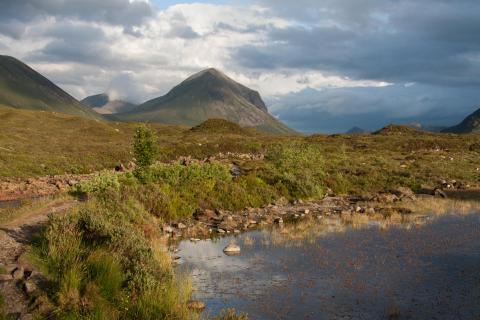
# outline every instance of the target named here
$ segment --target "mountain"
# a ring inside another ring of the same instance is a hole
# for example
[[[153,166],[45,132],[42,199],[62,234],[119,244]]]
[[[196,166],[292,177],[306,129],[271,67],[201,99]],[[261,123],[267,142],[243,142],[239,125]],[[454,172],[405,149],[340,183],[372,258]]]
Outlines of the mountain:
[[[103,93],[101,94],[94,95],[84,98],[81,103],[92,108],[92,109],[101,114],[105,114],[122,113],[133,111],[136,107],[136,105],[125,101],[116,99],[112,100],[108,94]]]
[[[356,126],[352,128],[345,133],[347,134],[351,134],[349,135],[358,134],[363,134],[368,132],[363,129]]]
[[[74,98],[43,76],[22,62],[12,57],[0,55],[0,105],[23,109],[43,110],[62,113],[96,119],[102,119],[102,116],[89,108],[83,105]]]
[[[447,133],[459,133],[457,134],[475,133],[480,132],[480,109],[478,109],[478,110],[468,116],[459,124],[455,126],[442,130],[442,132]]]
[[[295,132],[270,115],[259,93],[240,84],[231,79],[216,69],[207,69],[188,78],[174,88],[164,96],[145,102],[131,112],[113,115],[113,120],[151,122],[195,126],[209,119],[215,118],[228,120],[244,127],[254,127],[260,130],[276,134],[291,134]]]

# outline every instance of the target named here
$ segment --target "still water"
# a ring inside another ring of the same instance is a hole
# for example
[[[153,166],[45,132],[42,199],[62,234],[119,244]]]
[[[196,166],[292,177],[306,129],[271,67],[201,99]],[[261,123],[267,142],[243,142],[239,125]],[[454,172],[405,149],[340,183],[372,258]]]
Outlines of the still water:
[[[232,307],[247,314],[253,319],[480,319],[480,215],[451,215],[420,217],[401,222],[379,221],[345,222],[338,218],[326,218],[316,222],[310,221],[264,231],[258,231],[233,237],[197,242],[184,241],[179,244],[180,268],[189,272],[193,280],[194,298],[204,301],[207,306],[206,314],[215,315],[223,309]],[[233,240],[243,248],[239,256],[227,256],[221,251]]]

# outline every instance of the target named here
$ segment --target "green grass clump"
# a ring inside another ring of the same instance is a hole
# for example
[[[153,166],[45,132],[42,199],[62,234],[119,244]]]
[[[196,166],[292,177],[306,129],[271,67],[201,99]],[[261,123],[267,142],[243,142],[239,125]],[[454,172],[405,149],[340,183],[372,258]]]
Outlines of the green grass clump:
[[[169,256],[158,251],[153,243],[158,240],[158,226],[152,216],[143,210],[141,204],[134,199],[121,199],[119,193],[110,198],[92,199],[68,215],[51,217],[44,234],[43,241],[37,249],[38,260],[43,264],[42,269],[46,270],[53,284],[49,294],[56,307],[54,314],[55,319],[188,319],[186,303],[189,293],[188,286],[181,286],[171,267]]]

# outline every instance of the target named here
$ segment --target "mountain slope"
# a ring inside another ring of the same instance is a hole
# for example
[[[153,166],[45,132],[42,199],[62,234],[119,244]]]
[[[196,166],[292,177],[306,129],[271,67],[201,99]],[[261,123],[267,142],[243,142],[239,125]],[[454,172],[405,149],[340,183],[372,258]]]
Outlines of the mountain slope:
[[[459,124],[455,126],[442,130],[442,132],[449,133],[457,133],[461,134],[472,133],[480,132],[480,109],[478,109],[478,110],[468,116]]]
[[[363,134],[368,132],[363,129],[359,127],[355,126],[353,127],[345,133],[348,134],[354,135],[357,134]]]
[[[83,105],[74,98],[39,73],[20,61],[12,57],[0,55],[0,104],[21,109],[27,109],[51,111],[90,118],[99,119],[103,118],[98,113]]]
[[[290,134],[295,132],[269,114],[267,109],[258,92],[241,85],[215,69],[207,69],[190,77],[175,87],[164,96],[146,102],[132,112],[114,115],[115,119],[126,121],[142,121],[175,124],[181,124],[193,126],[212,118],[219,118],[231,121],[245,127],[255,127],[261,130],[276,134]]]
[[[94,95],[84,98],[81,103],[92,108],[92,109],[101,114],[105,114],[122,113],[133,111],[136,107],[136,105],[126,101],[120,100],[111,100],[108,94],[103,93],[101,94]]]

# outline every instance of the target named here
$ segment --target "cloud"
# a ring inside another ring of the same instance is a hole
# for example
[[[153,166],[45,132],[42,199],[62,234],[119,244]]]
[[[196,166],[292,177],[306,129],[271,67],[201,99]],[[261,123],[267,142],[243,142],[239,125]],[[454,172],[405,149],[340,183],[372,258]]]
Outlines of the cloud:
[[[299,92],[269,99],[270,111],[275,115],[293,127],[301,128],[305,131],[331,133],[345,132],[353,126],[358,126],[367,130],[376,130],[390,123],[403,123],[420,122],[428,126],[447,126],[457,122],[464,118],[466,114],[471,113],[478,106],[478,96],[475,88],[447,88],[425,85],[411,84],[407,86],[399,84],[389,86],[377,87],[325,88],[320,90],[306,89]]]
[[[79,99],[88,95],[108,91],[119,93],[124,99],[140,102],[162,95],[189,75],[207,67],[216,67],[241,83],[260,91],[275,114],[298,130],[341,131],[348,126],[359,125],[369,129],[389,122],[404,121],[415,118],[432,123],[452,123],[480,104],[477,88],[480,84],[480,20],[476,17],[480,9],[480,2],[473,0],[355,0],[254,0],[223,5],[201,3],[179,4],[160,10],[146,0],[3,0],[0,12],[0,48],[3,54],[12,55],[30,64]]]
[[[119,25],[128,28],[142,24],[146,19],[151,17],[154,13],[154,9],[148,2],[144,1],[116,0],[104,0],[100,1],[94,0],[2,0],[2,9],[0,12],[0,19],[9,21],[12,17],[17,20],[27,22],[42,16],[54,16],[58,18],[75,19],[92,22],[106,23],[114,25]]]
[[[441,85],[456,86],[480,86],[480,20],[477,15],[480,10],[480,2],[463,0],[455,3],[445,1],[427,0],[421,1],[409,0],[395,1],[361,0],[354,3],[345,0],[327,1],[315,1],[301,0],[292,7],[293,1],[260,1],[265,5],[269,6],[270,12],[279,14],[286,18],[290,18],[298,22],[289,27],[272,29],[268,35],[269,41],[264,45],[238,46],[235,57],[244,67],[261,69],[292,68],[313,69],[330,73],[343,75],[356,79],[366,79],[390,82],[418,82]],[[310,18],[311,24],[305,24]]]

